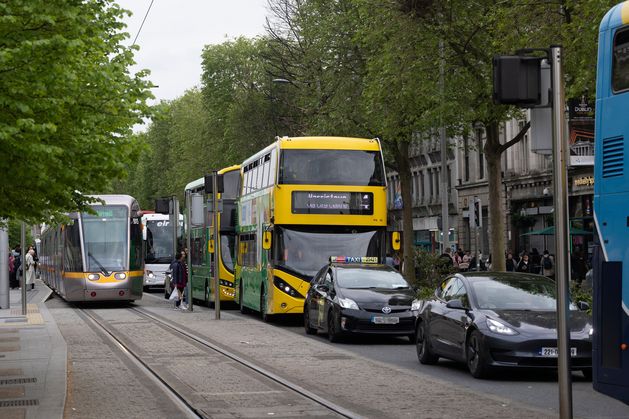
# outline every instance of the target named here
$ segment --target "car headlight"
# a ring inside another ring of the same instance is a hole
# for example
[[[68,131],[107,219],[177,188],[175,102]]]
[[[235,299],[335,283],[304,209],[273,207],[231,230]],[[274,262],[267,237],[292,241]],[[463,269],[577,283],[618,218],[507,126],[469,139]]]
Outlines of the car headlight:
[[[153,279],[155,277],[154,273],[150,270],[146,270],[146,274],[148,278]]]
[[[491,331],[498,334],[511,335],[516,335],[517,333],[516,331],[500,322],[489,318],[487,318],[486,321],[487,325],[490,330]]]
[[[338,300],[339,304],[342,308],[359,310],[359,308],[356,302],[351,299],[347,298],[339,298]]]
[[[594,332],[594,331],[593,327],[590,327],[589,332],[588,332],[590,337],[593,336]]]
[[[414,311],[419,311],[421,307],[421,300],[413,300],[411,307],[411,310]]]

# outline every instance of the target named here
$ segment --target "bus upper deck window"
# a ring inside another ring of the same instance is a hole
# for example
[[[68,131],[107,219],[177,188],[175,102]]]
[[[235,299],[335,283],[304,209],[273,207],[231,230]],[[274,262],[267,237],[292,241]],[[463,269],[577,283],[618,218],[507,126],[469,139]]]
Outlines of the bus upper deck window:
[[[612,77],[612,88],[615,93],[629,89],[629,28],[618,31],[614,38],[613,54]]]

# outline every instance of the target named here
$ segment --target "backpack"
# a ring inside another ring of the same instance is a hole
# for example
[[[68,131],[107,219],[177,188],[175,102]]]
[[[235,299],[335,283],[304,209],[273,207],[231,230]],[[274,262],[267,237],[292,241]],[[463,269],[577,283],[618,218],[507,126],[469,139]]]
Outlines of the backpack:
[[[553,265],[552,261],[549,256],[547,257],[543,257],[543,268],[547,270],[548,270],[552,269]]]

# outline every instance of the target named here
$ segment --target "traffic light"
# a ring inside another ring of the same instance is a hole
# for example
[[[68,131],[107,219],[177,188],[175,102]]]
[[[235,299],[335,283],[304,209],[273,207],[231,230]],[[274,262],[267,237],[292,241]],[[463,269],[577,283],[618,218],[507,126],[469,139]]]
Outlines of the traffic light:
[[[482,206],[480,198],[476,197],[474,197],[474,223],[475,227],[482,227]]]

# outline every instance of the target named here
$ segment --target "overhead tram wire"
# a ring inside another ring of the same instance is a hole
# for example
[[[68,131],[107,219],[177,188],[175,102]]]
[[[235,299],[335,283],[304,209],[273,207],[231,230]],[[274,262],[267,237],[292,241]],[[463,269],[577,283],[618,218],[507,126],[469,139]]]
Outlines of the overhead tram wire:
[[[154,2],[154,0],[151,0],[146,13],[142,21],[139,29],[133,41],[132,46],[135,45],[137,40],[150,11],[152,6]]]

